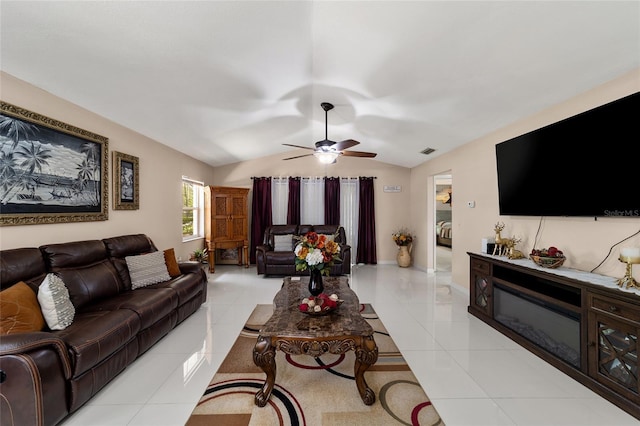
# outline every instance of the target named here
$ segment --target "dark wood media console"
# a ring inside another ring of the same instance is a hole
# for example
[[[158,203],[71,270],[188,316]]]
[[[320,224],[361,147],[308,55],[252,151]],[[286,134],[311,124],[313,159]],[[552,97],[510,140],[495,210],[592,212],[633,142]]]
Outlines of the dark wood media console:
[[[640,332],[640,292],[620,289],[613,278],[566,268],[546,269],[539,267],[528,259],[512,260],[502,257],[478,253],[467,253],[470,257],[470,302],[468,312],[490,325],[522,346],[640,420],[640,387],[638,354],[640,350],[638,339]]]

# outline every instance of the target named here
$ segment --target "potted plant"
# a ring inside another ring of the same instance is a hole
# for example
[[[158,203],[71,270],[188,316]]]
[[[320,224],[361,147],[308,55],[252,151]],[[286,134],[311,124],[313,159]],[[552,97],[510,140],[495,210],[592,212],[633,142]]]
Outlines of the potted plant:
[[[205,249],[197,249],[192,253],[191,258],[190,260],[195,261],[202,263],[206,263],[207,261],[207,250]]]

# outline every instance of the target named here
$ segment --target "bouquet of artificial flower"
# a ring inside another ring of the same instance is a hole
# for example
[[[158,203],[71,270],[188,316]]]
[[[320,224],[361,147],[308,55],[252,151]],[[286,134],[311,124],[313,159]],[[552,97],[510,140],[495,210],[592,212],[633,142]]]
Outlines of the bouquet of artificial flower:
[[[321,271],[323,275],[329,275],[331,268],[336,260],[339,260],[340,247],[338,243],[328,238],[323,234],[318,234],[312,231],[307,233],[303,236],[297,238],[299,241],[294,251],[296,256],[295,261],[296,267],[296,271],[304,271],[308,269],[316,269]]]
[[[400,229],[400,230],[392,234],[392,237],[397,246],[406,246],[410,245],[413,241],[414,238],[410,232],[409,232],[405,229]]]

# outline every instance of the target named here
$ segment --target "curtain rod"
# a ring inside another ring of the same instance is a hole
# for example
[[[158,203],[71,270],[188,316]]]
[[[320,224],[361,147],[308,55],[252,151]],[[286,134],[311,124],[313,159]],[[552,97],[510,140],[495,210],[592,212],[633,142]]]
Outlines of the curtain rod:
[[[311,178],[302,176],[301,177],[285,176],[270,176],[268,177],[252,177],[249,179],[253,180],[257,179],[278,178],[280,179],[285,178]],[[371,176],[351,177],[331,177],[321,176],[316,178],[340,178],[351,179],[368,178],[377,179],[377,177],[375,176]]]

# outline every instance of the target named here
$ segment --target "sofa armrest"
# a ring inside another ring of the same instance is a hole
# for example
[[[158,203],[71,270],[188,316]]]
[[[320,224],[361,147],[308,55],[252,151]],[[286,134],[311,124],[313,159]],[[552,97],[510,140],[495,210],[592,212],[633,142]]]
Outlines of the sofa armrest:
[[[60,359],[66,380],[71,377],[71,368],[65,343],[59,338],[47,332],[33,332],[31,333],[23,333],[4,335],[0,341],[0,356],[9,355],[18,355],[41,349],[49,349],[54,351]]]
[[[270,245],[266,244],[267,245],[262,245],[256,246],[256,259],[255,257],[256,262],[257,274],[266,274],[266,253],[273,251],[273,249]]]
[[[344,264],[345,262],[350,263],[351,259],[351,246],[347,244],[341,244],[340,247],[340,252],[339,256],[341,260],[342,260]]]
[[[0,398],[2,402],[0,410],[1,425],[54,425],[62,421],[69,413],[68,401],[71,389],[68,385],[71,375],[71,369],[65,343],[52,333],[42,332],[35,332],[7,335],[3,335],[0,344]]]
[[[180,271],[182,274],[193,273],[199,274],[202,269],[202,263],[198,262],[179,262],[178,264]]]
[[[271,245],[267,244],[263,245],[256,246],[256,250],[264,253],[265,252],[269,252],[274,250],[274,249]]]

